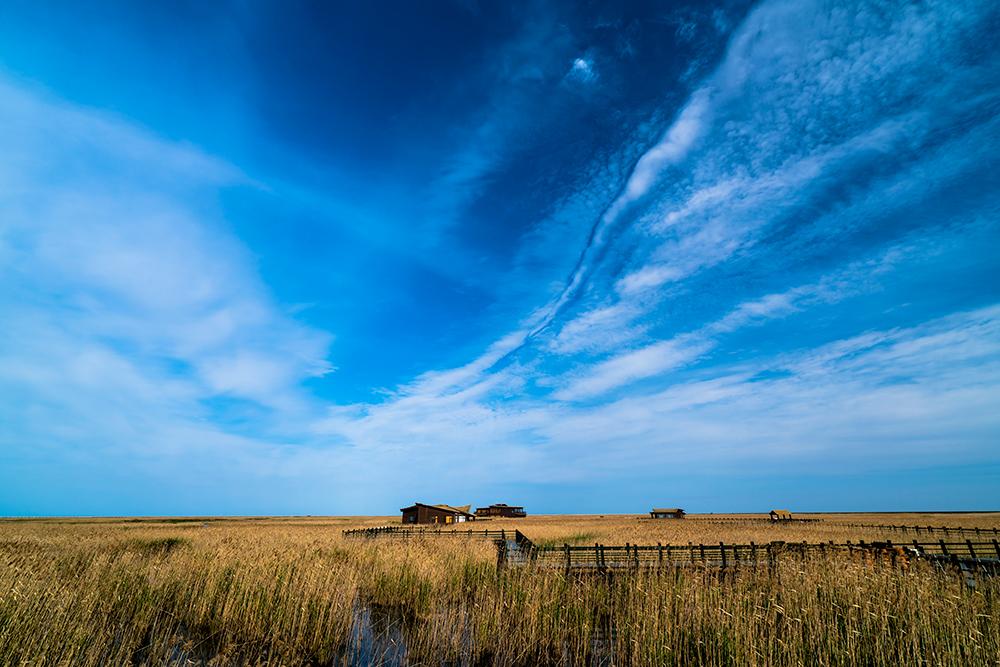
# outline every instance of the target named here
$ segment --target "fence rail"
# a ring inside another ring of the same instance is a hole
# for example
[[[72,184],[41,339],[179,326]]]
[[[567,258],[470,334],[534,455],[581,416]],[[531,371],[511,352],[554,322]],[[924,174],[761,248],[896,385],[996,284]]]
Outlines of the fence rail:
[[[417,527],[393,526],[378,527],[346,530],[342,531],[345,537],[377,538],[381,537],[414,538],[463,537],[468,539],[478,538],[501,542],[511,541],[525,549],[535,548],[533,543],[522,533],[518,530],[499,529],[495,530],[483,529],[469,529],[465,530]]]
[[[1000,538],[1000,529],[996,528],[921,526],[892,525],[880,524],[865,524],[830,522],[825,525],[853,528],[874,529],[886,532],[897,532],[905,534],[924,535],[942,534],[947,537],[953,535],[973,535],[983,538]]]
[[[791,556],[805,558],[811,554],[844,553],[886,558],[894,564],[919,559],[1000,575],[1000,543],[999,539],[950,541],[945,540],[898,542],[888,541],[835,543],[831,541],[814,543],[773,541],[761,544],[753,542],[746,544],[672,544],[640,545],[636,544],[579,546],[566,544],[559,546],[537,546],[519,530],[448,529],[398,526],[385,526],[342,531],[345,537],[377,538],[382,537],[408,539],[449,537],[492,540],[498,548],[498,566],[534,564],[543,567],[604,572],[615,570],[694,566],[726,569],[739,566],[765,564],[772,565],[780,558]]]
[[[753,517],[724,517],[702,516],[692,516],[688,515],[685,519],[687,521],[693,521],[722,524],[776,524],[774,525],[801,523],[816,523],[823,520],[814,518],[807,518],[773,519],[767,516]]]
[[[965,567],[985,568],[1000,572],[1000,544],[997,540],[974,542],[967,540],[960,542],[947,542],[940,540],[935,542],[917,542],[895,544],[891,542],[799,543],[780,542],[739,544],[709,544],[605,545],[598,543],[591,546],[573,546],[569,545],[535,548],[531,551],[529,560],[543,567],[557,567],[569,570],[604,570],[694,566],[724,568],[763,563],[773,564],[778,557],[844,552],[885,556],[893,562],[921,558],[941,562],[946,562]]]

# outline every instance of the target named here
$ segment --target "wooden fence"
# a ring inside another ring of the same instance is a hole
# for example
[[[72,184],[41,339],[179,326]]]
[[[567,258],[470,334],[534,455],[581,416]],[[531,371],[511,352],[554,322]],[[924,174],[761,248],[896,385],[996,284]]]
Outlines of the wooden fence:
[[[386,526],[342,531],[347,538],[393,538],[410,539],[451,537],[492,540],[498,548],[498,565],[528,565],[575,570],[602,572],[627,569],[647,569],[690,566],[718,568],[733,568],[743,566],[774,565],[778,558],[793,557],[805,558],[815,554],[845,553],[879,557],[883,556],[893,563],[921,559],[995,574],[1000,573],[1000,543],[999,539],[951,541],[947,540],[898,542],[887,541],[871,542],[781,542],[734,544],[673,544],[639,545],[635,544],[578,546],[568,545],[539,547],[518,530],[465,530],[400,526]]]
[[[894,532],[917,535],[930,535],[941,534],[947,537],[953,535],[959,536],[972,535],[981,538],[991,538],[996,539],[1000,538],[1000,529],[996,528],[945,527],[933,526],[912,526],[900,525],[866,524],[830,522],[825,525],[854,528],[872,529],[884,532]]]
[[[592,546],[575,546],[567,545],[536,548],[532,549],[528,560],[542,567],[557,567],[567,570],[607,571],[611,570],[693,566],[724,568],[762,564],[774,564],[779,557],[796,556],[804,558],[809,555],[843,552],[863,554],[885,555],[889,560],[919,558],[1000,571],[1000,543],[996,540],[985,542],[947,542],[940,540],[936,542],[914,542],[906,544],[894,544],[890,542],[825,543],[781,542],[738,544],[709,544],[605,545],[597,543]]]
[[[814,518],[796,518],[773,520],[769,516],[751,517],[725,517],[703,516],[694,516],[688,515],[684,520],[710,523],[743,525],[772,524],[777,525],[803,523],[816,523],[823,520]]]
[[[377,538],[381,537],[398,538],[426,538],[449,537],[480,538],[505,543],[509,541],[513,542],[523,549],[531,549],[535,546],[525,535],[518,530],[508,530],[470,529],[466,530],[399,526],[385,526],[380,527],[346,530],[342,531],[345,537],[359,538]]]

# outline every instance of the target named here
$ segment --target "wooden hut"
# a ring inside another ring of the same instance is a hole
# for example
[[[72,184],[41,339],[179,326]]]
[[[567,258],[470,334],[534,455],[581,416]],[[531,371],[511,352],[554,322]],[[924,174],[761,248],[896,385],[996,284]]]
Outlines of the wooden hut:
[[[502,503],[496,503],[486,507],[481,507],[476,509],[475,513],[477,517],[517,518],[523,518],[527,516],[526,512],[522,506],[513,506]]]
[[[774,509],[769,512],[769,516],[772,522],[788,521],[792,521],[792,515],[790,511],[786,510],[778,509]]]
[[[685,511],[680,508],[653,508],[650,512],[650,517],[653,519],[683,519],[685,516]]]
[[[434,505],[415,503],[414,505],[401,509],[403,524],[453,524],[475,519],[475,515],[470,513],[470,505],[456,507],[442,504]]]

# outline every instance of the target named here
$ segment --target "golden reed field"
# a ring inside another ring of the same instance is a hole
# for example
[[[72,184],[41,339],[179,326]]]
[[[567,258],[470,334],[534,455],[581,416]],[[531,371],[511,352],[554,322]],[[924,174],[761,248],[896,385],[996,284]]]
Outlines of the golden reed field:
[[[496,546],[481,538],[361,539],[343,537],[343,529],[398,524],[398,517],[332,518],[75,519],[3,520],[0,524],[0,665],[688,665],[1000,665],[1000,577],[973,577],[920,560],[901,567],[837,552],[779,559],[774,567],[668,568],[600,576],[532,565],[498,568]],[[667,544],[900,539],[876,529],[848,527],[845,523],[1000,528],[1000,514],[856,515],[823,515],[817,523],[726,522],[722,516],[691,515],[688,519],[653,521],[635,516],[544,516],[464,524],[462,528],[519,529],[537,544]]]

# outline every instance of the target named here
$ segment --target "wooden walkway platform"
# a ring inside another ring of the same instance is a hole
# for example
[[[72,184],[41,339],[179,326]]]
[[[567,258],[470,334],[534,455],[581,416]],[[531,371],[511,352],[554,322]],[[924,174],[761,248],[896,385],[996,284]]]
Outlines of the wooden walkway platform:
[[[703,544],[611,545],[573,546],[566,544],[556,547],[534,548],[526,561],[539,566],[575,570],[606,571],[628,569],[648,569],[678,567],[701,567],[726,568],[775,563],[777,559],[791,556],[800,558],[831,553],[850,553],[881,558],[894,564],[923,559],[969,568],[1000,572],[1000,544],[997,540],[974,542],[946,542],[942,540],[935,542],[916,542],[896,544],[891,542],[824,543],[788,542],[772,542],[764,544]]]
[[[729,568],[775,564],[779,558],[798,557],[843,553],[882,560],[895,565],[903,565],[915,560],[925,560],[966,570],[1000,575],[1000,543],[997,539],[950,541],[945,540],[900,542],[887,541],[869,542],[792,542],[774,541],[766,543],[728,544],[721,542],[714,544],[605,545],[598,543],[586,546],[564,544],[560,546],[537,546],[519,530],[458,529],[405,526],[384,526],[343,531],[344,536],[351,538],[431,539],[444,538],[484,539],[494,542],[498,552],[498,566],[530,566],[577,571],[602,572],[680,567]]]

